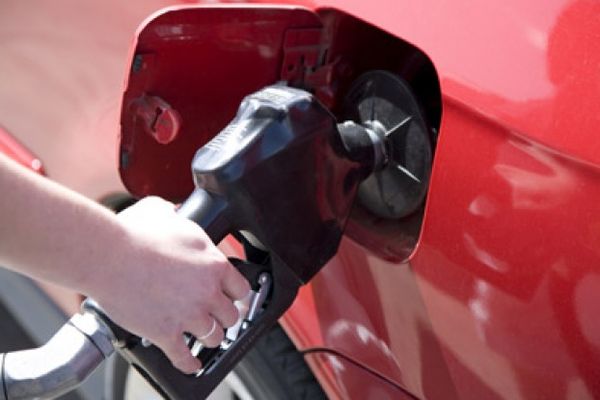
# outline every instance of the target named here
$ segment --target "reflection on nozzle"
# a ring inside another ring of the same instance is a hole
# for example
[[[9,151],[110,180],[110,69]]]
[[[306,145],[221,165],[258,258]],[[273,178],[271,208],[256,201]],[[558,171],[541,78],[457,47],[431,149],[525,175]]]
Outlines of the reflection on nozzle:
[[[250,244],[260,250],[264,251],[268,251],[266,248],[255,235],[248,231],[243,230],[239,232]]]

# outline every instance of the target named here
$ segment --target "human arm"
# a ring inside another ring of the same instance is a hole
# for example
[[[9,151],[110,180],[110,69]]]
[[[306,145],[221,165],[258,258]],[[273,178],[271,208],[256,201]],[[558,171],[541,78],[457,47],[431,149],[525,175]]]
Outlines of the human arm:
[[[136,334],[147,338],[164,350],[175,366],[185,372],[192,372],[200,367],[199,361],[191,356],[182,339],[183,332],[189,332],[200,338],[210,331],[215,319],[222,327],[231,326],[239,317],[232,300],[242,298],[248,293],[249,285],[196,224],[177,215],[172,204],[158,198],[147,198],[117,216],[87,198],[27,170],[0,154],[0,264],[35,278],[53,282],[76,290],[97,300],[114,321]],[[204,340],[206,345],[215,346],[222,340],[222,329],[216,329],[214,334]]]

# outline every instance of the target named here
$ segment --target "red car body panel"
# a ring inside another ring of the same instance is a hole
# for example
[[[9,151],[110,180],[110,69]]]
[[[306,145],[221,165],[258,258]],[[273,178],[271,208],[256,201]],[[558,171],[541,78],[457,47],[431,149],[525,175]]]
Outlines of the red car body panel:
[[[0,153],[4,154],[13,160],[30,169],[35,172],[42,174],[45,174],[43,166],[40,159],[37,157],[30,151],[12,135],[0,126]]]
[[[386,400],[414,400],[413,396],[395,385],[391,384],[375,374],[367,371],[362,367],[344,358],[329,352],[309,352],[304,356],[307,361],[317,373],[321,384],[330,398],[338,398],[353,399],[351,398]]]
[[[420,48],[432,61],[440,80],[443,114],[422,229],[415,251],[406,260],[382,255],[376,239],[386,235],[373,226],[372,246],[347,237],[336,256],[302,292],[282,322],[298,347],[308,352],[307,358],[329,395],[334,398],[374,398],[373,386],[390,387],[389,398],[400,398],[402,392],[420,398],[445,399],[475,399],[600,398],[600,321],[600,201],[600,144],[594,134],[600,123],[600,18],[600,5],[590,0],[540,2],[496,1],[482,3],[423,0],[419,2],[332,0],[296,3],[317,11],[329,8],[340,9]],[[106,107],[113,117],[107,125],[116,124],[116,103]],[[94,143],[106,143],[111,134],[85,139]],[[83,173],[64,166],[61,175],[66,177]],[[220,61],[207,56],[206,63],[215,69]],[[117,95],[115,82],[108,79],[113,97]],[[215,93],[233,104],[240,100]],[[213,83],[227,89],[227,81]],[[108,37],[113,33],[94,28]]]
[[[285,320],[293,332],[302,333],[302,345],[329,348],[371,368],[421,398],[593,398],[598,394],[597,351],[600,327],[595,316],[599,301],[597,202],[592,200],[598,193],[598,174],[581,165],[549,153],[534,144],[520,140],[494,124],[471,120],[462,107],[446,105],[445,117],[456,111],[454,126],[444,121],[442,131],[453,126],[465,141],[442,139],[438,146],[436,164],[446,166],[436,170],[432,179],[425,222],[418,249],[407,264],[390,263],[349,240],[342,244],[338,257],[329,264],[303,292]],[[471,140],[483,146],[463,146]],[[484,133],[488,140],[477,139]]]
[[[222,7],[197,7],[176,7],[158,12],[140,26],[133,48],[135,55],[126,83],[121,115],[120,174],[127,189],[136,196],[159,195],[174,201],[183,201],[193,189],[190,170],[190,164],[195,151],[221,130],[233,117],[243,97],[279,79],[282,47],[286,30],[295,27],[318,27],[321,23],[316,15],[303,8],[230,7],[227,13]],[[167,108],[175,110],[182,124],[168,124],[174,140],[163,143],[156,139],[160,117],[155,102],[163,103]]]
[[[505,2],[479,4],[422,2],[401,7],[396,3],[334,2],[318,2],[318,6],[337,7],[377,25],[421,48],[432,60],[440,77],[443,99],[443,117],[420,241],[408,264],[389,263],[350,241],[343,243],[338,257],[331,262],[304,292],[285,320],[296,326],[317,315],[317,329],[290,329],[305,334],[302,344],[331,348],[377,371],[421,398],[594,398],[600,396],[598,366],[600,343],[600,325],[595,317],[600,298],[599,254],[598,153],[593,131],[600,122],[599,44],[600,24],[598,3],[587,1],[532,4]],[[315,305],[306,313],[302,303]]]
[[[517,0],[495,1],[475,4],[467,1],[443,2],[432,0],[399,3],[393,0],[381,0],[374,3],[356,0],[301,1],[311,9],[335,8],[355,16],[415,45],[431,58],[438,72],[444,97],[459,101],[481,116],[497,121],[516,134],[526,136],[567,156],[592,164],[600,164],[600,143],[596,143],[594,132],[599,120],[597,106],[600,101],[600,83],[597,78],[600,49],[598,38],[600,22],[596,17],[600,6],[593,0],[558,0],[539,2],[522,2]]]

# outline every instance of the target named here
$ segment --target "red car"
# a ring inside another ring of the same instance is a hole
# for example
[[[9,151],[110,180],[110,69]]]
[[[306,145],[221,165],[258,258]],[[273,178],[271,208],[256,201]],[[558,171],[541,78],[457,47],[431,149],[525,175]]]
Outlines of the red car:
[[[133,196],[155,194],[181,202],[193,188],[189,166],[194,152],[228,124],[243,97],[277,81],[309,91],[341,121],[352,120],[387,134],[408,121],[402,137],[391,144],[395,171],[383,170],[361,186],[336,256],[304,287],[278,326],[241,362],[226,382],[237,398],[466,399],[584,399],[600,397],[600,324],[596,318],[600,307],[600,149],[594,133],[600,121],[600,4],[591,0],[540,2],[496,1],[478,4],[465,2],[331,1],[291,1],[292,5],[180,5],[155,13],[140,26],[127,56],[135,24],[167,2],[40,4],[34,7],[14,1],[0,15],[0,55],[0,122],[39,156],[49,176],[117,209],[131,201],[117,179],[117,163],[123,184]],[[48,303],[27,280],[3,272],[0,299],[11,315],[40,343],[63,319],[26,307],[26,300],[48,308]],[[80,395],[87,398],[134,396],[142,393],[124,364],[116,361],[82,387]],[[66,315],[75,312],[81,299],[58,289],[41,286]],[[4,148],[31,166],[33,158],[6,137]],[[240,256],[244,252],[231,236],[221,244],[226,253]]]

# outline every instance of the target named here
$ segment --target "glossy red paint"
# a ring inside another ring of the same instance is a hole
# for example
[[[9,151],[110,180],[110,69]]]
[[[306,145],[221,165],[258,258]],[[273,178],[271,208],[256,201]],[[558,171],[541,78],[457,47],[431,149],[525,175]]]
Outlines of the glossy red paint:
[[[362,241],[353,235],[343,242],[338,256],[305,288],[282,322],[300,348],[329,348],[398,385],[419,398],[445,399],[598,397],[600,377],[594,368],[600,358],[600,326],[596,321],[600,277],[598,269],[600,241],[598,154],[593,134],[600,121],[600,115],[592,110],[600,97],[596,68],[600,64],[597,40],[583,40],[599,36],[600,24],[589,15],[595,15],[597,3],[586,1],[525,4],[515,1],[481,4],[425,2],[400,7],[397,2],[383,0],[378,3],[322,1],[305,3],[323,18],[331,7],[353,14],[417,46],[432,59],[440,79],[443,98],[443,118],[423,227],[415,252],[394,249],[403,238],[392,236],[384,223],[360,224]],[[365,399],[372,387],[367,383],[350,396]],[[322,371],[318,375],[326,387],[330,375]],[[344,397],[342,387],[334,396]]]
[[[123,99],[121,116],[122,136],[120,147],[120,171],[123,182],[129,191],[139,196],[157,194],[175,201],[185,199],[193,188],[190,171],[190,164],[195,151],[211,138],[232,119],[242,98],[278,79],[285,30],[296,27],[319,27],[320,23],[317,16],[305,9],[282,7],[277,9],[249,7],[224,9],[220,8],[176,7],[161,12],[148,19],[139,30],[132,54],[133,60]],[[182,125],[177,138],[165,145],[146,133],[146,124],[135,110],[138,103],[147,95],[158,95],[181,115]]]
[[[330,399],[353,399],[358,398],[365,399],[388,400],[414,400],[415,398],[398,387],[389,383],[385,380],[338,355],[332,353],[320,351],[315,351],[305,355],[305,358],[311,367],[316,370],[321,377],[327,377],[321,379],[325,391]]]
[[[289,0],[284,3],[302,4],[313,10],[334,9],[341,10],[382,29],[420,48],[432,59],[440,78],[443,94],[464,104],[478,114],[498,122],[515,133],[526,136],[554,150],[587,163],[600,164],[600,157],[595,137],[595,129],[600,121],[600,116],[596,111],[600,98],[600,81],[598,77],[600,19],[591,17],[599,13],[600,4],[592,0],[560,0],[525,2],[517,0],[496,0],[480,3],[427,0],[416,2],[399,2],[395,0],[379,0],[375,3],[358,0]]]
[[[298,324],[308,315],[318,329],[289,330],[306,335],[300,343],[330,346],[379,370],[421,398],[597,398],[600,394],[598,370],[600,326],[595,316],[600,298],[598,189],[597,150],[592,128],[600,123],[600,116],[589,107],[599,104],[598,40],[584,40],[600,35],[597,3],[584,1],[532,5],[515,2],[468,4],[420,2],[404,8],[381,1],[381,8],[358,2],[344,2],[343,9],[380,26],[425,50],[436,65],[444,97],[444,114],[421,239],[409,263],[390,265],[366,248],[345,242],[338,255],[305,292],[286,318]],[[335,326],[349,322],[368,327],[366,336],[394,350],[390,354],[380,350],[377,361],[366,359],[374,354],[372,345],[359,343],[353,332],[337,338]],[[416,308],[412,322],[402,316]],[[315,304],[308,314],[300,303]],[[336,6],[336,2],[318,2],[318,6]],[[407,286],[414,289],[406,302]],[[373,275],[377,285],[368,282]]]
[[[328,348],[379,374],[419,398],[468,399],[600,398],[598,366],[600,343],[598,316],[600,228],[598,194],[600,155],[594,129],[600,125],[599,35],[598,2],[586,0],[454,2],[433,1],[405,2],[394,0],[298,1],[321,15],[333,8],[349,13],[417,46],[431,58],[439,77],[443,98],[443,119],[423,227],[416,250],[407,257],[414,244],[406,246],[375,221],[362,231],[364,240],[346,238],[338,255],[302,293],[282,322],[300,348]],[[6,45],[21,41],[5,40],[0,65],[15,80],[0,80],[3,96],[0,119],[45,158],[48,153],[57,178],[93,196],[118,187],[113,171],[111,132],[115,132],[119,87],[128,37],[136,21],[167,1],[106,3],[86,11],[74,1],[61,8],[54,2],[38,2],[36,15],[19,2],[1,13],[3,34],[27,43],[25,54]],[[343,392],[360,378],[332,380],[323,360],[314,360],[314,369],[333,397],[366,398],[377,381],[365,381],[351,392]],[[215,77],[211,87],[234,88],[247,82],[244,71],[220,75],[218,66],[233,67],[207,54],[203,58]],[[234,109],[240,97],[255,88],[247,86],[233,99],[216,90],[210,92]],[[49,110],[42,118],[23,118],[22,109]],[[64,68],[69,53],[81,62]],[[70,156],[64,159],[65,143],[73,148]],[[254,66],[254,60],[243,63],[242,71]],[[174,151],[169,156],[176,162],[181,155]],[[46,132],[61,133],[61,141]]]
[[[423,231],[418,249],[407,264],[390,263],[351,241],[344,242],[338,255],[302,293],[293,309],[286,315],[286,327],[302,336],[301,345],[331,348],[397,382],[419,398],[594,398],[599,394],[597,365],[600,324],[595,316],[599,301],[600,275],[598,269],[600,226],[596,197],[600,196],[597,171],[554,154],[534,143],[525,141],[489,121],[473,119],[470,111],[459,104],[447,103],[442,131],[446,133],[438,145],[437,166],[434,173]],[[477,141],[481,146],[463,146],[463,142]]]
[[[300,346],[332,349],[359,364],[371,369],[384,378],[401,386],[418,398],[455,398],[452,379],[447,368],[442,350],[428,317],[426,308],[414,273],[408,264],[385,261],[376,254],[350,240],[342,242],[338,256],[327,265],[308,287],[303,288],[300,296],[282,322],[289,332],[298,333]],[[311,310],[305,304],[312,304]]]
[[[40,174],[45,174],[44,168],[40,159],[34,155],[22,144],[13,136],[0,126],[0,153],[2,153],[26,167]]]
[[[120,172],[127,189],[137,196],[152,194],[163,196],[175,201],[184,199],[194,188],[189,178],[189,166],[195,150],[219,132],[234,116],[243,97],[269,84],[284,80],[293,86],[311,89],[321,101],[335,112],[339,112],[342,94],[361,73],[373,69],[400,71],[422,92],[423,105],[433,126],[439,126],[439,89],[431,62],[409,45],[342,13],[324,10],[318,14],[300,7],[272,6],[217,6],[173,7],[151,16],[140,28],[137,40],[132,46],[131,65],[122,106],[121,122],[122,126]],[[177,138],[165,146],[148,133],[148,122],[136,112],[139,102],[149,96],[159,96],[181,115],[181,129]],[[413,236],[411,244],[402,238],[391,246],[405,253],[416,240]],[[389,52],[395,53],[397,57],[388,57]]]

